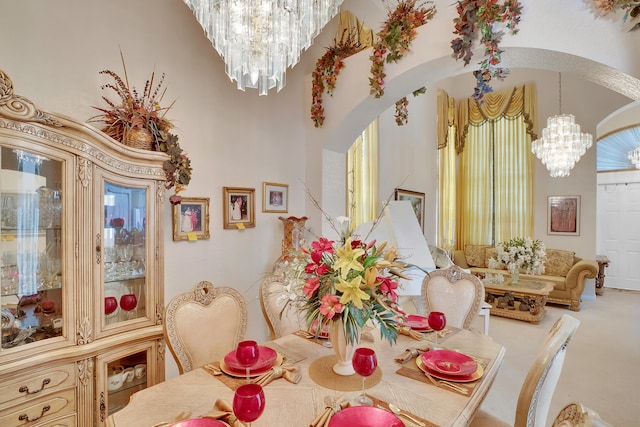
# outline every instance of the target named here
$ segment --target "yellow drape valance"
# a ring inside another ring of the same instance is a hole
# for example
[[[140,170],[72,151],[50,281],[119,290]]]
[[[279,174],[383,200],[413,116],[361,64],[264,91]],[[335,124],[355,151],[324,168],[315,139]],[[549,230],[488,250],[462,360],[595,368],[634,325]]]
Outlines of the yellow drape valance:
[[[536,109],[537,100],[535,83],[529,83],[509,89],[490,93],[485,95],[485,102],[479,104],[474,98],[468,98],[461,101],[458,110],[459,138],[456,144],[456,152],[463,152],[469,126],[480,126],[489,121],[493,121],[503,118],[509,119],[516,118],[522,115],[526,126],[527,133],[533,141],[538,138],[534,130],[537,128],[536,117],[532,112]]]
[[[437,137],[438,149],[442,149],[448,145],[449,131],[449,127],[455,125],[455,100],[443,90],[438,90],[437,95],[437,104],[439,121],[437,125]]]

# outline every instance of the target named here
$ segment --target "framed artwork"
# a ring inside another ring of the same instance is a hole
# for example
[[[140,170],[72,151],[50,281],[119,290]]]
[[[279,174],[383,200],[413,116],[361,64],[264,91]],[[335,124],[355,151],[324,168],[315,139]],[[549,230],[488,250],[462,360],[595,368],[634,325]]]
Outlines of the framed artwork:
[[[187,240],[210,239],[209,224],[210,217],[209,214],[209,208],[210,198],[196,198],[182,197],[181,203],[176,205],[172,205],[172,217],[173,241]]]
[[[288,211],[288,185],[268,182],[263,182],[263,197],[262,212],[287,213]]]
[[[241,229],[255,227],[255,201],[254,203],[255,188],[223,187],[223,227],[226,229]]]
[[[425,193],[418,192],[395,188],[395,200],[408,200],[411,204],[413,208],[417,218],[419,225],[424,233],[424,222],[425,200]]]
[[[580,214],[581,196],[577,195],[569,196],[548,196],[547,223],[548,225],[547,234],[552,235],[580,235]]]

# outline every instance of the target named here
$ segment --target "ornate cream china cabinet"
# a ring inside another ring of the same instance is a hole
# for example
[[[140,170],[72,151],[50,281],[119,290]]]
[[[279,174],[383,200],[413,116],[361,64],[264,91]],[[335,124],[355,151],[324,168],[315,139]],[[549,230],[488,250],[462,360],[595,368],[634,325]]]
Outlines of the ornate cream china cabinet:
[[[0,426],[105,426],[107,415],[124,407],[134,392],[164,380],[165,347],[162,329],[163,297],[163,209],[165,196],[163,162],[167,157],[162,153],[139,150],[122,145],[90,126],[66,117],[41,111],[30,101],[15,94],[11,79],[0,70],[0,241],[1,271]]]

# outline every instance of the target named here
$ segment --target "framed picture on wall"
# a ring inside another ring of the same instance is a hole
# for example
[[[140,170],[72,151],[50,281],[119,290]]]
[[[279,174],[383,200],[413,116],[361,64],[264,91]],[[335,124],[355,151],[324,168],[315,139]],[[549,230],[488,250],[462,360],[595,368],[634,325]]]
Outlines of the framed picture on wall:
[[[254,203],[255,188],[223,187],[223,227],[226,229],[241,229],[255,227],[255,201]]]
[[[268,182],[263,182],[263,197],[262,212],[283,213],[288,213],[288,185]]]
[[[424,233],[424,222],[425,200],[425,193],[424,193],[396,188],[395,193],[395,200],[406,200],[410,202],[416,215],[419,225]]]
[[[172,217],[173,241],[208,239],[210,238],[209,227],[209,198],[197,198],[183,197],[180,204],[172,205]]]
[[[581,196],[577,195],[572,195],[568,196],[548,196],[547,223],[548,225],[547,234],[552,235],[580,235],[580,214]]]

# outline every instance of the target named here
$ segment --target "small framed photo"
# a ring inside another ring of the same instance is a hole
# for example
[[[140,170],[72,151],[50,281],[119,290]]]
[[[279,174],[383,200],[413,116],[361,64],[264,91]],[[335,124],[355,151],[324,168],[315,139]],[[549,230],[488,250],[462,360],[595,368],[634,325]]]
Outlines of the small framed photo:
[[[226,229],[239,229],[255,227],[255,189],[251,188],[223,187],[223,227]]]
[[[411,204],[416,215],[419,225],[424,233],[424,222],[425,200],[425,193],[418,192],[395,188],[395,200],[408,200]]]
[[[288,185],[268,182],[263,182],[263,199],[262,212],[283,213],[288,213]]]
[[[210,216],[209,215],[209,208],[210,198],[196,198],[182,197],[181,203],[176,205],[172,205],[173,241],[208,239],[210,238],[209,225]]]
[[[577,195],[572,195],[568,196],[548,196],[547,222],[548,226],[547,235],[580,235],[580,214],[581,196]]]

